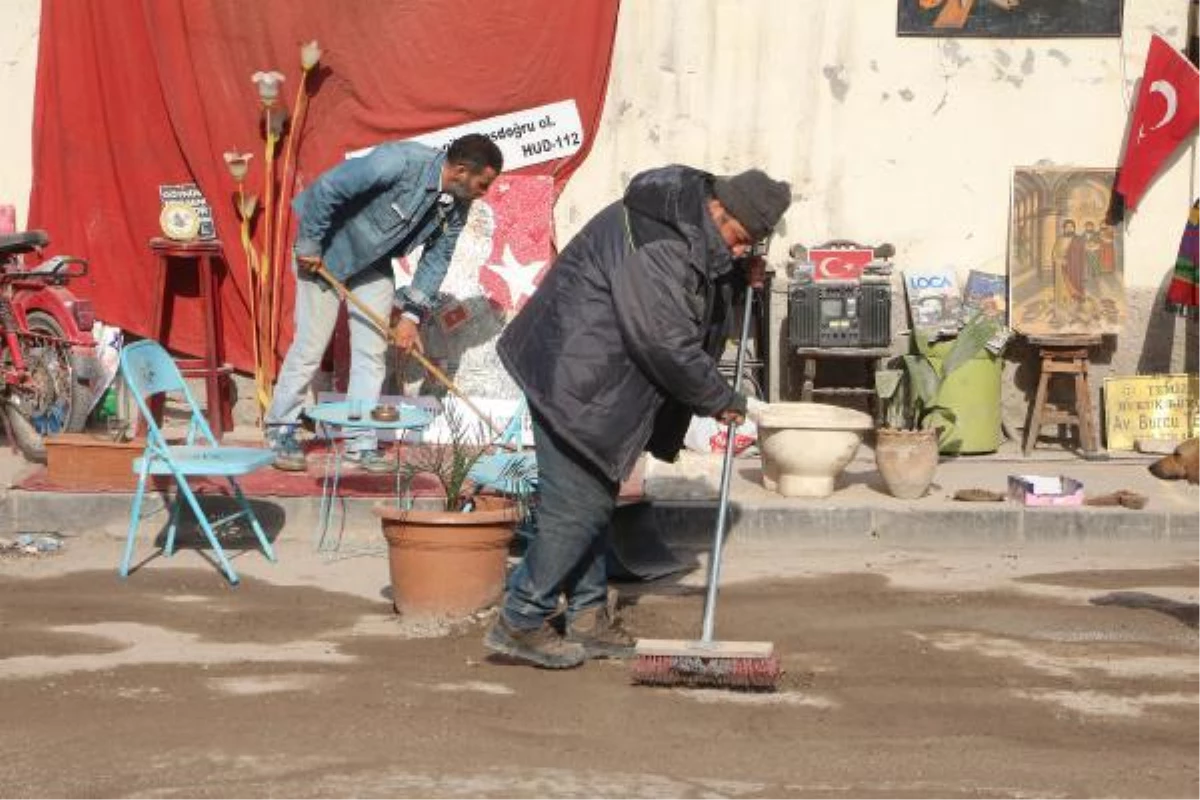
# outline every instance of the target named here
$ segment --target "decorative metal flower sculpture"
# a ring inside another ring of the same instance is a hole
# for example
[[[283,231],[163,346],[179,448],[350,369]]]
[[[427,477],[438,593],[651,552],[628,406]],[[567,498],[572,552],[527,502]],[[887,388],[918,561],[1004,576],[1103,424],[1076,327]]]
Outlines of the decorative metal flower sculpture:
[[[228,169],[231,175],[237,183],[241,184],[244,180],[248,172],[250,160],[254,156],[250,153],[244,153],[232,151],[223,154]]]
[[[277,71],[255,72],[251,79],[257,86],[259,98],[265,108],[271,108],[277,103],[280,86],[285,80],[285,76]]]
[[[298,86],[293,124],[288,127],[289,111],[280,101],[280,89],[286,79],[283,73],[273,70],[255,72],[250,78],[256,87],[262,115],[262,130],[265,140],[263,167],[263,187],[261,208],[258,194],[248,194],[243,190],[253,155],[236,151],[224,153],[224,158],[231,176],[237,185],[236,207],[241,221],[241,238],[249,273],[249,302],[253,333],[256,386],[256,398],[261,416],[270,403],[273,380],[276,371],[280,299],[285,252],[284,241],[289,221],[287,216],[294,187],[294,175],[291,167],[303,121],[307,95],[307,78],[320,62],[322,53],[317,41],[313,39],[300,47],[301,79]],[[278,143],[285,139],[288,143],[282,172],[277,177],[275,165]],[[255,248],[253,218],[261,209],[262,215],[260,237],[261,247]]]
[[[319,63],[321,56],[321,50],[316,40],[313,40],[301,46],[301,65],[302,69],[306,74],[310,71]]]

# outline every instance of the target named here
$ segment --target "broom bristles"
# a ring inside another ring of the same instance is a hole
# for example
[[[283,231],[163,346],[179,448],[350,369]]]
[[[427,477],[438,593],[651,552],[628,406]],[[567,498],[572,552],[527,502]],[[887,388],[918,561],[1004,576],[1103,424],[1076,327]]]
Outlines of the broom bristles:
[[[631,671],[633,682],[638,684],[664,686],[727,688],[757,691],[774,691],[782,672],[778,656],[737,657],[684,655],[639,655],[634,661]]]

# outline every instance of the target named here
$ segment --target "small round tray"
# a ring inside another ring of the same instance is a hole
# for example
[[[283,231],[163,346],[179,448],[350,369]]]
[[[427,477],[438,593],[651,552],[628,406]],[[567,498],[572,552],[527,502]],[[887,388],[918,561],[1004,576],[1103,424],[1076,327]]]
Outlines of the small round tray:
[[[373,420],[384,422],[392,422],[398,420],[400,416],[400,411],[396,406],[384,404],[375,406],[371,411],[370,415]]]

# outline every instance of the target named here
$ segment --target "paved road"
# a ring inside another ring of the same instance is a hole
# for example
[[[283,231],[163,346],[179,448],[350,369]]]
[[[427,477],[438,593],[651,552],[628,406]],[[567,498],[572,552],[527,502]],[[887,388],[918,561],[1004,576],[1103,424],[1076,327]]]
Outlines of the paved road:
[[[1187,547],[892,549],[878,543],[840,548],[733,543],[719,612],[718,637],[775,641],[788,674],[775,695],[632,687],[621,665],[597,663],[564,674],[488,662],[480,645],[485,618],[450,627],[397,621],[382,594],[387,566],[378,556],[324,561],[303,541],[282,541],[277,566],[248,551],[235,561],[246,583],[231,591],[199,552],[185,551],[168,561],[141,547],[142,568],[123,584],[114,577],[121,541],[101,534],[71,539],[61,555],[0,558],[0,796],[61,797],[691,796],[924,797],[1197,796],[1197,550]],[[701,605],[698,573],[675,583],[627,592],[624,613],[635,631],[655,638],[697,635]]]

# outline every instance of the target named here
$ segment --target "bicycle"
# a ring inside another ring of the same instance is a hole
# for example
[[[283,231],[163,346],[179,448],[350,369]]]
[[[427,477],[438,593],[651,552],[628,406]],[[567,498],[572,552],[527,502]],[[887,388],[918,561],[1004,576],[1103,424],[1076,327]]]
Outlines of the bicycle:
[[[50,240],[45,231],[34,230],[0,236],[0,408],[11,446],[31,462],[46,463],[45,439],[58,433],[82,431],[85,427],[94,395],[93,382],[99,373],[92,330],[95,318],[92,302],[74,295],[66,284],[88,273],[87,260],[60,254],[26,267],[22,256],[33,253],[40,259]]]

